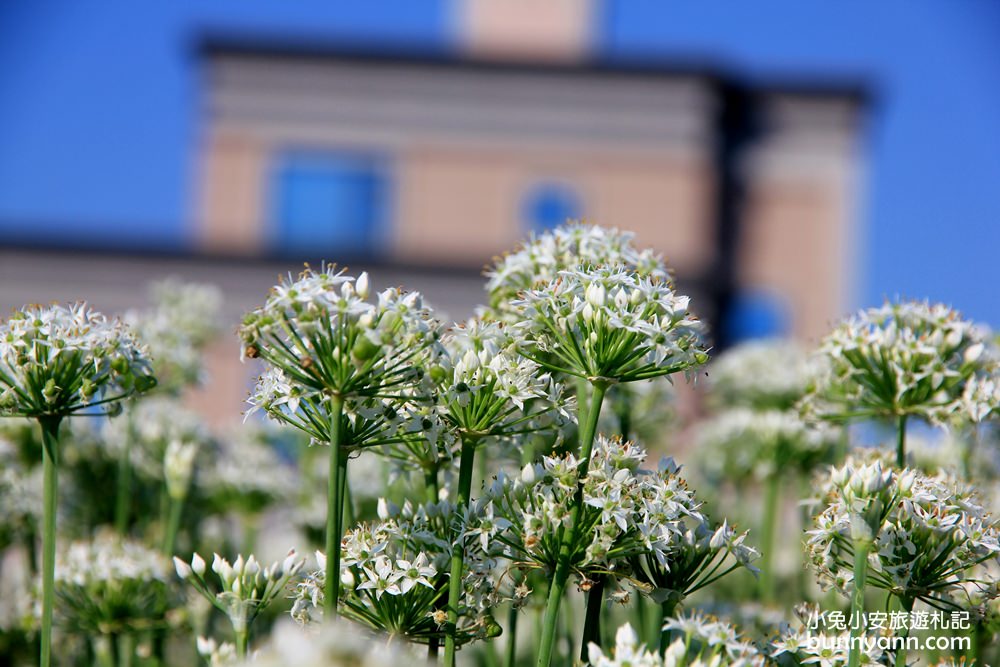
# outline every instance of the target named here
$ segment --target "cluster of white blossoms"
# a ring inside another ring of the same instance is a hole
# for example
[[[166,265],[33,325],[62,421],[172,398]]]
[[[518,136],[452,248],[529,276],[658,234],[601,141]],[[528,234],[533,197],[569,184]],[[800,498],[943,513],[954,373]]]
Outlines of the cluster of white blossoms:
[[[293,498],[298,488],[298,481],[293,467],[281,459],[274,446],[266,440],[266,433],[247,424],[241,429],[235,429],[211,452],[212,460],[199,470],[197,482],[200,496],[207,498],[216,506],[252,513],[257,512],[276,502]]]
[[[708,374],[711,391],[710,400],[718,406],[726,408],[741,407],[757,410],[790,410],[805,393],[811,379],[812,369],[808,354],[793,341],[776,339],[765,339],[743,343],[723,353],[710,364]]]
[[[464,436],[514,435],[549,426],[556,427],[562,420],[569,419],[569,402],[563,399],[561,387],[533,361],[519,354],[516,349],[516,342],[510,337],[502,324],[473,319],[464,325],[453,328],[442,339],[446,353],[440,357],[437,368],[441,369],[439,385],[441,415],[448,425]]]
[[[768,652],[773,662],[780,664],[807,665],[818,665],[822,667],[846,667],[849,663],[850,636],[848,632],[836,633],[822,631],[808,627],[810,617],[819,618],[820,609],[814,605],[798,605],[794,610],[800,622],[794,626],[786,623],[782,625],[777,635],[769,643]],[[860,645],[860,665],[874,665],[885,664],[886,660],[885,651],[879,646],[885,643],[877,640],[881,638],[874,629],[867,629],[860,639],[864,640]]]
[[[465,548],[461,605],[456,639],[459,644],[492,635],[498,627],[489,612],[501,599],[497,586],[497,566],[502,547],[479,529],[493,520],[490,510],[473,507],[463,516],[456,516],[456,506],[446,501],[414,507],[408,502],[400,509],[382,500],[379,504],[380,521],[360,524],[344,535],[341,564],[341,614],[372,629],[420,643],[443,639],[446,619],[447,577],[453,537],[451,527],[459,520]],[[326,556],[318,552],[319,568],[298,585],[292,616],[303,623],[310,624],[322,621]]]
[[[76,631],[105,634],[149,629],[161,622],[168,606],[167,591],[167,563],[163,556],[139,543],[103,533],[91,541],[72,543],[68,549],[57,558],[55,573],[56,612],[66,626]]]
[[[849,460],[843,467],[832,469],[826,484],[826,506],[815,518],[807,545],[808,555],[822,583],[847,593],[853,586],[853,553],[858,542],[870,544],[868,583],[905,600],[924,600],[937,605],[952,603],[950,596],[961,593],[979,565],[998,562],[1000,546],[997,522],[978,502],[974,494],[952,478],[942,475],[931,477],[908,469],[898,472],[883,468],[880,462],[862,464]]]
[[[522,292],[553,280],[563,271],[581,267],[622,266],[642,276],[665,280],[670,278],[661,257],[649,249],[637,249],[633,243],[635,234],[578,222],[574,222],[532,237],[515,251],[499,259],[494,267],[486,272],[488,279],[487,287],[490,297],[490,306],[500,311],[501,316],[509,313],[509,302]]]
[[[358,626],[343,621],[304,626],[285,620],[276,625],[266,645],[256,652],[252,659],[244,663],[234,663],[246,667],[286,667],[291,664],[300,667],[384,667],[391,665],[420,663],[420,658],[396,643],[359,630]]]
[[[641,276],[623,267],[600,267],[562,271],[553,281],[525,292],[511,304],[520,319],[513,329],[522,342],[522,353],[548,369],[593,381],[622,382],[645,380],[686,370],[708,360],[701,342],[702,324],[688,310],[689,298],[676,294],[666,280]]]
[[[757,411],[740,407],[727,410],[702,422],[696,436],[696,451],[700,466],[710,479],[720,481],[766,480],[779,471],[793,470],[807,474],[821,464],[831,462],[841,437],[839,430],[824,424],[808,424],[794,411],[765,410]]]
[[[13,313],[7,321],[0,324],[0,413],[33,417],[46,416],[66,416],[151,388],[155,383],[147,351],[136,339],[130,329],[117,320],[109,320],[81,303],[72,305],[28,306]]]
[[[673,633],[676,637],[667,647],[662,657],[657,651],[648,649],[639,642],[638,635],[627,622],[616,631],[614,647],[607,654],[596,644],[589,644],[589,664],[593,667],[763,667],[766,663],[766,656],[752,644],[742,639],[733,627],[717,619],[699,614],[668,619],[663,629]]]
[[[221,330],[219,314],[223,302],[221,291],[213,285],[181,282],[176,279],[167,279],[150,285],[150,294],[152,305],[149,309],[128,311],[123,319],[133,327],[142,341],[148,346],[160,387],[175,392],[187,385],[201,381],[204,370],[202,349]]]
[[[971,379],[967,384],[962,396],[961,401],[964,414],[975,424],[1000,415],[1000,378],[995,374],[988,377],[979,377]]]
[[[42,472],[39,467],[31,468],[24,465],[19,459],[16,445],[0,433],[0,551],[16,540],[30,535],[42,516]]]
[[[516,562],[533,562],[551,570],[557,565],[562,534],[572,534],[575,538],[570,546],[570,562],[573,570],[585,577],[615,570],[627,577],[632,562],[641,556],[660,566],[668,566],[683,552],[702,542],[701,536],[689,540],[688,531],[708,524],[672,459],[663,459],[656,471],[642,470],[640,466],[647,456],[646,451],[630,442],[598,437],[582,487],[584,505],[579,525],[571,526],[571,509],[579,480],[579,463],[575,456],[545,457],[542,464],[527,464],[517,478],[499,475],[486,497],[505,524],[492,526],[509,549],[509,558]],[[729,535],[723,540],[749,562],[752,550],[744,551],[737,536]]]
[[[258,614],[271,604],[274,600],[285,595],[287,586],[305,565],[304,559],[298,557],[293,548],[283,561],[263,567],[251,553],[245,560],[241,555],[231,564],[224,558],[215,553],[211,568],[217,578],[219,586],[209,585],[205,578],[206,562],[197,552],[193,554],[190,564],[176,557],[173,559],[177,575],[189,583],[204,597],[227,616],[236,634],[246,633]]]
[[[375,302],[369,301],[368,277],[363,272],[356,280],[331,267],[318,271],[308,269],[296,280],[289,279],[274,287],[264,305],[246,315],[240,330],[245,356],[262,358],[285,373],[274,381],[288,384],[286,391],[294,395],[293,388],[310,397],[311,391],[339,393],[344,396],[392,396],[402,392],[421,379],[423,362],[429,348],[437,343],[439,326],[417,292],[406,293],[392,287],[379,293]]]
[[[109,420],[102,425],[99,439],[91,439],[88,446],[99,446],[107,450],[104,455],[115,461],[126,449],[132,466],[140,475],[150,480],[163,480],[165,475],[164,463],[172,443],[174,448],[184,445],[196,445],[207,450],[212,440],[211,435],[203,419],[196,413],[168,397],[157,396],[148,398],[130,407],[129,414],[120,419]]]
[[[901,302],[863,311],[841,323],[820,344],[821,357],[817,375],[804,402],[805,409],[818,417],[836,419],[917,416],[937,424],[961,410],[963,397],[970,382],[996,372],[998,361],[986,332],[944,305],[921,302]]]

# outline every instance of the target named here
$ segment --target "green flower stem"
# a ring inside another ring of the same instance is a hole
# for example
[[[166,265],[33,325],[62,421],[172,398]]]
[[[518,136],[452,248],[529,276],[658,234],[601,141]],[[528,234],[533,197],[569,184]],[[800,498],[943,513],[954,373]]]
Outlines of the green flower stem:
[[[235,630],[235,638],[236,654],[238,659],[242,660],[246,658],[248,650],[249,633],[249,629]],[[327,562],[331,561],[328,556]]]
[[[430,465],[423,468],[425,494],[427,502],[433,504],[438,502],[439,496],[438,469],[437,465]]]
[[[905,443],[906,435],[906,426],[907,416],[904,414],[898,416],[897,437],[896,462],[898,468],[903,469],[906,465],[906,447]]]
[[[328,500],[326,534],[326,565],[324,595],[324,613],[327,621],[337,616],[337,603],[339,599],[340,577],[341,544],[343,531],[343,509],[341,485],[341,479],[346,476],[346,456],[341,450],[341,420],[343,409],[343,397],[334,393],[330,398],[330,415]]]
[[[894,667],[906,667],[906,661],[907,655],[906,642],[910,631],[909,624],[905,624],[900,633],[900,641],[899,648],[895,656]],[[908,617],[914,608],[915,599],[907,597],[899,599],[899,605],[902,611],[906,612]]]
[[[675,612],[678,601],[673,595],[669,599],[661,603],[660,624],[659,635],[660,633],[659,653],[663,657],[672,639],[672,632],[663,628],[663,626],[669,618],[671,618]]]
[[[58,481],[57,475],[60,417],[47,416],[38,418],[42,431],[43,441],[43,484],[44,488],[43,517],[43,554],[42,561],[43,579],[42,583],[43,597],[40,662],[41,667],[49,667],[51,663],[52,633],[54,601],[54,584],[56,533],[56,513]]]
[[[576,540],[583,505],[582,482],[588,471],[598,418],[607,388],[606,383],[596,382],[592,384],[593,391],[587,412],[582,412],[583,403],[580,404],[581,432],[580,430],[579,475],[579,482],[570,516],[570,530],[565,532],[560,548],[556,568],[550,586],[543,619],[537,662],[537,667],[549,667],[554,646],[559,610],[571,571],[571,550]]]
[[[131,503],[131,476],[132,470],[130,458],[131,444],[131,437],[126,437],[124,445],[119,457],[118,464],[116,484],[115,525],[116,531],[123,536],[127,535],[129,520],[129,511]]]
[[[174,555],[174,551],[176,542],[176,538],[180,528],[184,499],[170,497],[169,502],[168,518],[164,528],[163,543],[163,552],[168,558]]]
[[[117,636],[118,656],[117,667],[131,667],[133,663],[134,653],[135,653],[134,638],[131,633],[126,632]]]
[[[448,624],[445,639],[444,663],[446,667],[455,666],[456,650],[456,633],[463,586],[464,551],[464,540],[460,534],[453,536],[450,575],[448,585]],[[464,434],[461,439],[460,463],[456,507],[456,523],[460,520],[464,511],[469,505],[471,490],[477,439]]]
[[[517,640],[518,618],[518,609],[511,603],[508,613],[508,619],[506,631],[506,647],[504,667],[515,667],[517,660]]]
[[[851,614],[850,647],[848,667],[859,667],[861,658],[860,639],[864,631],[861,623],[855,621],[863,615],[865,607],[865,591],[868,568],[868,556],[871,545],[867,540],[854,540],[854,588],[851,598]]]
[[[762,547],[764,555],[761,566],[760,577],[758,581],[760,597],[766,601],[773,601],[775,597],[774,572],[776,530],[780,500],[780,480],[779,473],[775,469],[768,477],[765,482],[765,494],[763,511],[762,540]]]
[[[603,609],[606,580],[605,576],[598,576],[594,582],[587,595],[585,621],[581,643],[580,658],[583,663],[589,662],[589,644],[593,643],[600,647],[602,646],[600,624],[600,617]]]
[[[575,383],[575,387],[577,403],[577,420],[578,428],[582,429],[584,424],[587,420],[586,416],[588,401],[590,394],[590,383],[584,378],[577,377]],[[578,441],[582,444],[582,433],[578,432]]]

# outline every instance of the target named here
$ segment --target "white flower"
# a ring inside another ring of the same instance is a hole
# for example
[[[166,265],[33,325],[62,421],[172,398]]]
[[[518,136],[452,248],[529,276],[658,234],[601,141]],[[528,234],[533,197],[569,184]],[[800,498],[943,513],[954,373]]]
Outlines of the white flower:
[[[130,330],[119,321],[110,321],[84,304],[54,305],[47,307],[29,306],[14,312],[8,320],[0,325],[0,413],[15,414],[32,417],[47,415],[66,416],[102,403],[116,401],[133,393],[147,390],[155,384],[146,350],[137,341]]]
[[[687,370],[708,360],[700,341],[701,324],[688,310],[688,297],[675,294],[668,282],[641,276],[623,267],[563,270],[555,280],[525,292],[511,304],[521,321],[515,327],[524,340],[521,352],[547,369],[606,383],[643,380]],[[595,308],[586,296],[601,290],[608,294],[605,305]]]
[[[193,470],[195,456],[198,452],[199,446],[198,442],[183,442],[179,440],[172,440],[167,447],[164,460],[164,476],[168,495],[175,500],[183,500],[187,494]]]
[[[818,417],[844,419],[868,416],[895,417],[913,415],[938,423],[961,410],[961,400],[969,382],[996,372],[998,356],[990,346],[985,332],[944,305],[921,302],[901,302],[863,311],[841,323],[822,341],[819,373],[805,398],[804,407]]]
[[[933,604],[951,604],[948,596],[959,594],[975,574],[975,568],[983,562],[1000,563],[1000,545],[997,524],[972,493],[946,475],[927,476],[908,469],[897,473],[882,468],[880,462],[864,465],[849,460],[844,467],[832,470],[823,486],[826,490],[826,506],[815,519],[807,546],[810,559],[822,583],[843,589],[850,582],[853,565],[853,544],[860,539],[871,543],[869,584],[889,591],[901,598],[921,599]]]
[[[664,280],[670,278],[661,258],[650,250],[639,250],[633,245],[634,235],[628,232],[577,222],[572,222],[537,236],[533,236],[516,251],[506,255],[486,274],[489,279],[487,289],[490,295],[490,306],[498,310],[502,318],[509,319],[509,302],[521,292],[556,279],[560,272],[581,267],[624,266],[643,276]]]
[[[794,341],[769,339],[743,343],[725,352],[713,360],[708,370],[712,401],[724,407],[746,407],[758,410],[790,410],[806,392],[812,371],[807,355]]]

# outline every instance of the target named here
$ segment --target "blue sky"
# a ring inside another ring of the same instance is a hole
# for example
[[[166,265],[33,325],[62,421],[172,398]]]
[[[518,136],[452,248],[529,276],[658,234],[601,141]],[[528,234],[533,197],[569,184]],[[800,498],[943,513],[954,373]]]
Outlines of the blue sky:
[[[991,0],[784,0],[669,2],[662,0],[608,0],[600,4],[596,50],[620,57],[664,56],[719,65],[752,78],[836,79],[864,81],[876,95],[867,137],[868,172],[861,203],[863,261],[858,266],[856,305],[876,304],[885,294],[948,301],[973,317],[1000,326],[1000,266],[994,257],[1000,238],[1000,4]],[[197,35],[221,30],[449,48],[456,35],[451,6],[442,0],[338,3],[315,0],[276,3],[270,0],[178,0],[164,4],[113,0],[98,3],[42,0],[0,5],[0,180],[0,234],[12,239],[25,231],[10,220],[45,224],[49,234],[86,230],[92,238],[151,239],[167,248],[182,245],[191,233],[187,226],[197,176],[193,156],[198,137],[199,89],[194,48]]]

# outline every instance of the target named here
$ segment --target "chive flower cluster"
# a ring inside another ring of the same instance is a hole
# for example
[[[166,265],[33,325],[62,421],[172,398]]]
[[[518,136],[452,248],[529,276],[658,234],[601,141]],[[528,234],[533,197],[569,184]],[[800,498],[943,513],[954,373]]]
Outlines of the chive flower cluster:
[[[984,331],[944,305],[921,302],[900,302],[862,311],[838,325],[820,344],[820,357],[823,362],[804,402],[805,411],[822,418],[840,419],[917,416],[933,423],[945,422],[952,414],[961,411],[961,401],[969,383],[988,376],[997,370],[997,358]]]
[[[866,464],[849,461],[845,466],[833,469],[826,483],[827,495],[825,508],[816,516],[807,545],[809,556],[821,583],[845,592],[853,587],[852,561],[856,543],[870,543],[868,583],[903,600],[922,600],[937,606],[956,606],[955,596],[960,595],[979,565],[989,562],[995,565],[1000,554],[997,523],[978,502],[975,496],[946,475],[928,476],[909,469],[899,471],[883,468],[880,462]]]
[[[28,306],[17,311],[0,326],[0,413],[31,417],[68,415],[86,410],[150,388],[155,384],[147,352],[125,325],[116,320],[110,320],[81,303],[72,305]]]
[[[700,341],[702,325],[688,310],[689,298],[675,293],[669,282],[658,278],[642,276],[623,267],[598,267],[561,271],[551,283],[522,292],[522,297],[511,304],[521,321],[515,327],[522,341],[522,354],[550,370],[585,379],[612,383],[645,380],[689,369],[708,360]]]

